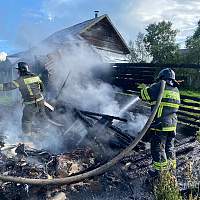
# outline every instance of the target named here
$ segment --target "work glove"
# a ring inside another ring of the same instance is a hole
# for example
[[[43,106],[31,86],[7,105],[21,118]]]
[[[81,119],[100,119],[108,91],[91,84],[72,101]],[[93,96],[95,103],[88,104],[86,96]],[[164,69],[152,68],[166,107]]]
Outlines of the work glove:
[[[142,83],[138,84],[137,85],[138,90],[139,89],[143,89],[147,87],[146,84]]]
[[[6,61],[7,55],[5,52],[0,52],[0,62],[2,62]]]

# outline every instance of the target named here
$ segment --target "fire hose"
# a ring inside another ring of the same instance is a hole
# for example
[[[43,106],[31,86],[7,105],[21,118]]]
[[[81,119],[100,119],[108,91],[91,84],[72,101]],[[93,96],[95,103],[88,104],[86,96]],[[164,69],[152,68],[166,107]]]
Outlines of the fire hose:
[[[79,182],[85,179],[86,179],[103,174],[116,164],[130,152],[135,147],[145,134],[150,127],[153,121],[158,109],[162,99],[165,86],[166,82],[162,80],[161,82],[161,86],[158,98],[155,106],[149,118],[144,127],[141,131],[136,137],[134,141],[125,149],[115,157],[106,163],[99,167],[88,172],[86,172],[82,174],[77,175],[64,178],[46,179],[35,179],[19,177],[0,175],[0,180],[4,182],[14,182],[23,184],[38,185],[44,186],[45,185],[65,185]]]

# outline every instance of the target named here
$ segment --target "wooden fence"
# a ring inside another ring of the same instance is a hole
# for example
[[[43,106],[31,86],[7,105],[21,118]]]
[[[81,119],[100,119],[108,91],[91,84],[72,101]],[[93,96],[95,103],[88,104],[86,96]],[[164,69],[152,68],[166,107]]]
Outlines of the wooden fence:
[[[184,95],[181,95],[181,104],[178,113],[178,117],[179,123],[184,124],[184,125],[193,127],[197,129],[200,128],[200,97],[192,97]]]
[[[170,66],[173,70],[175,70],[177,77],[178,80],[184,80],[184,81],[181,86],[182,87],[184,88],[195,87],[200,89],[200,85],[197,83],[200,82],[200,65],[192,65],[194,64],[188,65],[184,64],[176,65],[163,65],[147,63],[113,63],[112,65],[111,63],[110,73],[110,77],[112,77],[112,83],[115,85],[125,88],[131,89],[135,87],[137,83],[143,83],[148,84],[152,83],[160,70],[166,68]]]

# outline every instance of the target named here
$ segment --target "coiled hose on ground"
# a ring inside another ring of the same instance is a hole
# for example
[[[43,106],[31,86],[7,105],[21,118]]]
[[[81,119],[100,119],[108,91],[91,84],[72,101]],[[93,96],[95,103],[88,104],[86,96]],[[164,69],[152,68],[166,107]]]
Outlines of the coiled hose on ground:
[[[19,177],[10,176],[0,175],[0,180],[4,182],[14,182],[23,184],[38,185],[44,186],[45,185],[62,185],[76,183],[89,178],[105,173],[110,168],[120,161],[123,158],[135,147],[145,134],[149,128],[157,112],[159,106],[161,102],[166,82],[162,80],[161,82],[161,86],[157,102],[152,113],[147,122],[142,130],[131,144],[114,158],[105,164],[95,169],[85,173],[69,177],[64,178],[48,179],[34,179]]]

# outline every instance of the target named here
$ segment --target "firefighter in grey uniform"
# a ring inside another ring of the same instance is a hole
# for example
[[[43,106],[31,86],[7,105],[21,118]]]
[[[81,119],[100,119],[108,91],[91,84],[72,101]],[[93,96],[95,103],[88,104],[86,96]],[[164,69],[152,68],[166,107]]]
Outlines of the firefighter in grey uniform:
[[[19,62],[17,67],[19,75],[19,78],[11,82],[0,84],[0,90],[3,91],[13,90],[14,89],[19,88],[20,91],[23,99],[24,106],[23,110],[22,123],[22,132],[28,136],[30,136],[32,132],[32,122],[36,114],[36,113],[40,112],[43,116],[45,116],[44,105],[44,99],[42,94],[43,88],[43,84],[39,77],[29,71],[29,67],[27,63],[23,62]]]
[[[157,78],[157,82],[152,85],[141,90],[141,95],[142,99],[151,103],[151,108],[153,109],[159,94],[161,84],[161,80],[166,80],[166,85],[164,91],[163,97],[155,118],[150,130],[151,146],[151,152],[153,163],[153,170],[149,171],[150,176],[155,176],[159,175],[160,170],[168,169],[169,167],[176,170],[176,161],[174,147],[174,143],[176,132],[177,120],[177,116],[176,114],[178,110],[180,103],[180,94],[178,88],[177,89],[178,84],[175,78],[175,72],[169,68],[161,70]]]

